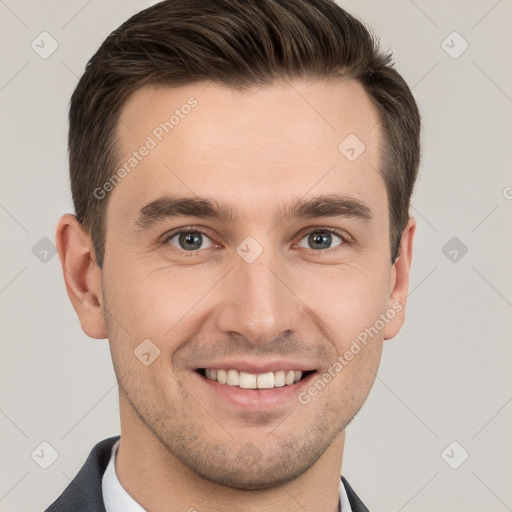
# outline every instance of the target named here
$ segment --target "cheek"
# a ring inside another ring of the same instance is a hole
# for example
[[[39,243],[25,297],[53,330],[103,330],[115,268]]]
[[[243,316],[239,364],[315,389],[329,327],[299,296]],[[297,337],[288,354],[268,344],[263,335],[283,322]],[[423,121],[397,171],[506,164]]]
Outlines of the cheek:
[[[346,266],[327,273],[303,273],[297,283],[301,283],[298,294],[306,305],[311,317],[316,319],[328,328],[325,336],[334,341],[339,350],[350,344],[360,333],[373,326],[385,310],[387,303],[388,277],[383,273],[370,272],[361,267],[350,267]]]
[[[113,312],[126,329],[126,333],[121,333],[125,338],[128,334],[135,344],[146,338],[153,339],[160,347],[185,329],[190,329],[190,323],[202,310],[202,299],[213,290],[218,280],[217,272],[211,270],[202,272],[194,271],[192,268],[185,272],[183,268],[163,267],[146,268],[143,264],[129,269],[120,267],[117,274],[111,274],[108,290],[109,297],[114,301]]]

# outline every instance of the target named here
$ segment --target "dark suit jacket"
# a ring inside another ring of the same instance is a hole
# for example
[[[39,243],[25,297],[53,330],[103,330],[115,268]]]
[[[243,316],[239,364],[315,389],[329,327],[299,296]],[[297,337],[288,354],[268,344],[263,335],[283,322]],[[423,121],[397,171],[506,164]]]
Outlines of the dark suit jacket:
[[[56,501],[47,508],[44,512],[106,512],[103,501],[102,488],[102,477],[110,459],[112,446],[119,439],[119,435],[104,440],[95,445],[85,463],[76,476]],[[346,480],[342,476],[342,480],[346,490],[353,512],[369,512],[368,510],[352,489]]]

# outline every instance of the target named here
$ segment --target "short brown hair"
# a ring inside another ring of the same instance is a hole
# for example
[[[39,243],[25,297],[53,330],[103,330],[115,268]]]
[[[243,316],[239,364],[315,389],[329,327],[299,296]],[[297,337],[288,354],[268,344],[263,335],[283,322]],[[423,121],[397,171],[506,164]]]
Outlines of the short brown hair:
[[[72,96],[69,115],[69,154],[71,189],[77,219],[91,235],[98,265],[102,266],[105,247],[105,215],[107,200],[98,199],[94,191],[110,179],[118,164],[116,132],[122,107],[135,89],[152,84],[178,86],[201,81],[210,81],[241,90],[256,85],[270,85],[279,79],[298,78],[328,79],[351,78],[361,83],[378,110],[383,128],[381,172],[386,184],[389,205],[391,262],[397,258],[402,233],[409,218],[409,206],[420,161],[420,117],[416,103],[406,82],[393,67],[390,55],[381,52],[375,39],[362,23],[347,13],[332,0],[165,0],[134,15],[110,34],[89,62]]]

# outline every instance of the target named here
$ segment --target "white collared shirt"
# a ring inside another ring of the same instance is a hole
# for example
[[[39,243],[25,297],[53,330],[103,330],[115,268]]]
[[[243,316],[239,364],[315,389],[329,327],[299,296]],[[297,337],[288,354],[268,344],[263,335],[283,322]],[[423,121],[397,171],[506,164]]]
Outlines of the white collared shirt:
[[[102,486],[103,498],[106,512],[147,512],[144,508],[139,505],[127,492],[120,483],[117,477],[115,469],[115,459],[120,440],[117,440],[115,444],[113,445],[109,462],[102,479]],[[339,489],[341,508],[341,512],[352,512],[351,507],[343,484],[340,480],[340,485]]]

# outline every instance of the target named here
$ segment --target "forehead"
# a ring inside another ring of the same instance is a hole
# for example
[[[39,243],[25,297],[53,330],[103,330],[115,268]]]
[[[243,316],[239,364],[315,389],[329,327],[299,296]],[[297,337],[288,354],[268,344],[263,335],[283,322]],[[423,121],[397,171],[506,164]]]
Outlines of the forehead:
[[[244,92],[216,84],[203,82],[175,88],[165,87],[144,87],[136,91],[123,106],[117,136],[119,154],[118,169],[125,169],[110,196],[107,217],[107,225],[111,214],[132,221],[142,206],[166,194],[217,198],[234,206],[240,220],[261,219],[274,205],[282,207],[284,197],[298,198],[308,194],[343,193],[370,204],[378,213],[385,215],[387,202],[384,183],[379,171],[380,160],[378,113],[361,85],[352,80],[335,83],[295,81],[251,89]]]

